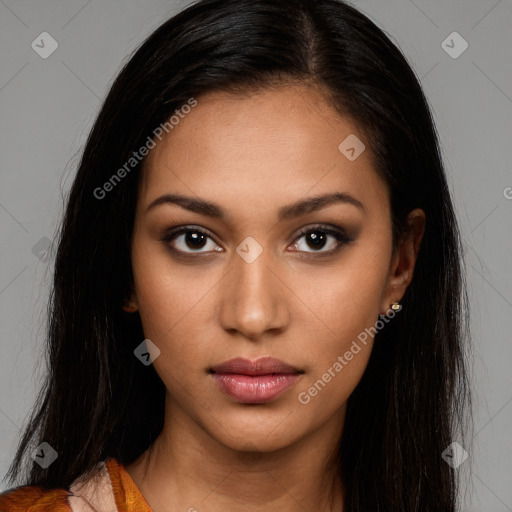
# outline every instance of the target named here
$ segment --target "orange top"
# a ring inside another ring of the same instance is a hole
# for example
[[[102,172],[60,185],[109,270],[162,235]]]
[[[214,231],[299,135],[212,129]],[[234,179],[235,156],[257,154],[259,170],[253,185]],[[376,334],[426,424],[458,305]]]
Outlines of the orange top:
[[[69,489],[49,489],[33,486],[23,486],[6,491],[0,495],[0,512],[91,512],[99,510],[103,512],[152,512],[144,497],[122,464],[112,457],[98,464],[101,472],[91,477],[79,477],[71,485]]]

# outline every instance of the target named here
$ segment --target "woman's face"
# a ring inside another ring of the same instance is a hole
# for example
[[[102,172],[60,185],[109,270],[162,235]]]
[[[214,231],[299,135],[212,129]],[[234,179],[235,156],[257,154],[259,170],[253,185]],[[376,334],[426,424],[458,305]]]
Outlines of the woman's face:
[[[287,446],[327,424],[343,424],[346,401],[361,378],[371,353],[372,338],[365,329],[374,327],[380,313],[388,310],[390,303],[401,298],[411,272],[401,271],[392,249],[390,207],[387,186],[374,171],[369,146],[357,126],[327,106],[319,92],[304,86],[288,86],[248,96],[213,93],[197,98],[198,102],[149,153],[141,178],[132,251],[135,292],[133,298],[139,310],[145,335],[161,352],[152,363],[167,389],[167,405],[178,423],[200,428],[225,446],[238,450],[250,444],[263,452]],[[218,369],[220,364],[238,357],[252,362],[263,357],[273,357],[293,367],[292,374],[276,366],[255,366],[259,377],[237,364]],[[186,197],[179,202],[163,201],[150,205],[167,194]]]

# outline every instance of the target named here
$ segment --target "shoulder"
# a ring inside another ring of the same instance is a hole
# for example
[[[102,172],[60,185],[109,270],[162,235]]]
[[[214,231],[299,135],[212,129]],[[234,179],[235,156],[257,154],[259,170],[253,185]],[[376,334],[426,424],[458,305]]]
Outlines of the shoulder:
[[[68,502],[68,497],[70,494],[66,489],[47,489],[40,487],[22,486],[4,491],[0,496],[0,512],[70,512],[71,508]]]
[[[82,475],[73,482],[68,489],[61,488],[51,489],[34,486],[22,486],[7,490],[0,494],[0,512],[72,512],[76,511],[85,512],[100,510],[117,510],[112,486],[111,477],[115,477],[119,467],[118,462],[112,459],[106,462],[102,462],[97,465],[96,470],[86,475]]]

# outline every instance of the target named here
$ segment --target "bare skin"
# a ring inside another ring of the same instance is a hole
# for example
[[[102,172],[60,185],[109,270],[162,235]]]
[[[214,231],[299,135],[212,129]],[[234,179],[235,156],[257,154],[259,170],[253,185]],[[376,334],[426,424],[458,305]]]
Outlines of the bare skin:
[[[364,373],[372,347],[373,338],[306,404],[298,400],[299,394],[306,392],[344,355],[358,335],[389,311],[391,303],[402,298],[411,280],[425,225],[425,213],[417,208],[410,214],[411,234],[393,251],[391,240],[391,219],[388,188],[374,170],[369,140],[362,155],[350,162],[337,147],[350,133],[364,139],[355,122],[334,112],[317,89],[289,85],[248,96],[213,93],[198,98],[198,105],[148,154],[140,184],[132,250],[135,286],[131,304],[139,310],[145,334],[161,351],[153,365],[167,388],[165,427],[153,446],[126,469],[155,512],[225,512],[238,511],[295,512],[342,511],[343,485],[338,484],[329,504],[327,488],[336,478],[330,462],[339,443],[345,419],[346,402]],[[263,404],[241,404],[220,391],[207,369],[236,356],[254,360],[262,356],[273,356],[304,371],[296,383],[273,401]],[[279,221],[278,210],[290,203],[335,192],[347,193],[363,205],[338,202]],[[154,200],[170,192],[215,203],[227,212],[224,220],[166,203],[147,209]],[[191,245],[185,233],[163,243],[162,238],[178,225],[207,233],[203,245]],[[252,237],[264,251],[249,263],[236,251],[247,238]],[[335,236],[322,231],[322,226],[345,231],[351,241],[338,243]],[[325,234],[325,244],[312,245],[310,233]],[[311,227],[307,234],[298,234],[303,227]]]

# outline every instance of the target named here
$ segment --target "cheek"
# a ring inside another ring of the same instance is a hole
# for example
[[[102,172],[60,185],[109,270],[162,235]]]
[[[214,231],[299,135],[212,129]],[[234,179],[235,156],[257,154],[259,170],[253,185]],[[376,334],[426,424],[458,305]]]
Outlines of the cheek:
[[[173,263],[166,249],[159,243],[149,239],[145,241],[139,239],[134,245],[132,253],[133,271],[139,311],[145,335],[161,349],[161,356],[155,362],[156,368],[164,362],[179,362],[178,366],[194,367],[193,362],[199,360],[198,356],[204,349],[206,316],[211,308],[211,303],[208,307],[209,294],[215,287],[217,281],[208,271],[192,265],[177,265]]]
[[[379,316],[382,293],[387,279],[387,255],[378,244],[360,244],[337,263],[328,274],[317,271],[314,277],[315,287],[307,286],[304,280],[300,293],[307,299],[310,310],[306,311],[297,332],[301,332],[303,354],[310,366],[310,371],[301,387],[304,399],[301,403],[315,400],[317,405],[330,409],[340,405],[349,397],[364,373],[372,350],[374,330]]]
[[[347,249],[337,261],[327,267],[313,267],[299,270],[295,268],[295,274],[301,278],[295,277],[297,284],[294,288],[309,308],[305,308],[309,320],[316,318],[315,325],[325,332],[325,342],[322,349],[332,346],[339,348],[366,327],[375,323],[379,315],[382,295],[388,276],[388,261],[386,251],[382,250],[383,245],[375,243],[369,244],[363,241]],[[333,345],[333,338],[339,342]]]
[[[205,291],[190,286],[190,282],[181,272],[176,272],[170,277],[151,271],[139,276],[148,278],[139,282],[138,291],[140,298],[139,310],[145,337],[150,339],[160,350],[160,355],[153,362],[153,366],[171,396],[186,408],[192,395],[195,407],[208,411],[210,406],[202,388],[198,384],[205,380],[205,354],[209,340],[205,334],[206,314],[205,308],[211,309]]]

